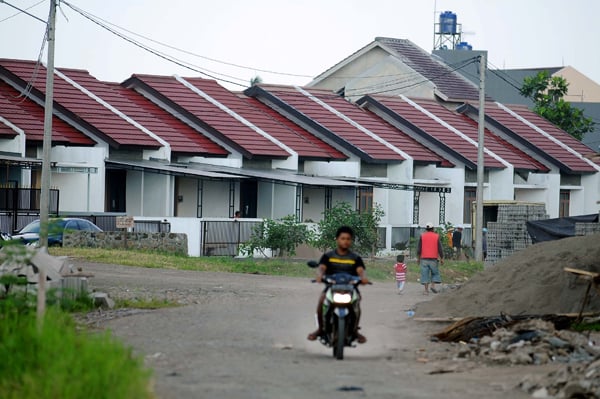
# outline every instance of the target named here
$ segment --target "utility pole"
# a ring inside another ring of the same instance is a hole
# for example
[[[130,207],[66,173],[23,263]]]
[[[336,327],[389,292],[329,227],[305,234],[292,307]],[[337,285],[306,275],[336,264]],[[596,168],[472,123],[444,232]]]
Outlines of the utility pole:
[[[483,261],[483,249],[482,244],[483,234],[482,230],[483,226],[483,194],[484,172],[484,147],[485,119],[485,84],[486,62],[486,53],[481,53],[479,60],[480,65],[479,72],[479,102],[478,125],[478,146],[477,169],[476,213],[475,228],[475,257],[476,261]]]
[[[47,27],[48,56],[47,61],[46,87],[43,142],[42,157],[41,191],[40,202],[40,222],[39,251],[47,251],[48,246],[49,212],[49,199],[51,174],[50,161],[50,154],[52,138],[53,93],[54,69],[55,33],[56,14],[57,0],[50,0],[50,9]],[[37,311],[38,323],[42,322],[45,313],[46,291],[46,273],[44,267],[38,267],[39,277],[37,303]]]

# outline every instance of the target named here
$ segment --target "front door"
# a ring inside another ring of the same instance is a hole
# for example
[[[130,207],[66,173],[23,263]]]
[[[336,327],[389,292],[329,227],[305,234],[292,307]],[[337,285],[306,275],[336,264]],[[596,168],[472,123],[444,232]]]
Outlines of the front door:
[[[246,181],[242,180],[240,183],[240,207],[241,217],[246,218],[257,218],[257,200],[258,188],[257,181]]]
[[[107,212],[126,212],[126,190],[127,170],[106,170],[106,201],[105,208]]]

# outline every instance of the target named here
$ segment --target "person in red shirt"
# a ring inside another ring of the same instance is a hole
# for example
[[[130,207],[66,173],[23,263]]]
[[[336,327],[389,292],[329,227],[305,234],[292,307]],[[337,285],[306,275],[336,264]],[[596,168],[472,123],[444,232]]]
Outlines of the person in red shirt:
[[[438,292],[434,285],[437,283],[441,283],[441,276],[439,271],[438,262],[444,264],[442,244],[439,235],[433,231],[433,223],[427,223],[425,232],[420,237],[417,244],[417,260],[420,264],[421,270],[421,284],[424,285],[424,294],[428,296],[429,290],[434,293]]]
[[[407,266],[404,262],[404,255],[397,255],[397,262],[394,267],[397,285],[398,293],[402,295],[405,286]]]

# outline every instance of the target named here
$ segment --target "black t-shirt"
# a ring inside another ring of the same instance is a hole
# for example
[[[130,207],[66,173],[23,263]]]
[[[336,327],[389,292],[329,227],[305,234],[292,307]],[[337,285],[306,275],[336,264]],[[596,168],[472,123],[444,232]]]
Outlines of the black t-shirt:
[[[357,268],[361,267],[365,268],[364,262],[360,256],[351,251],[344,255],[340,255],[334,250],[332,250],[323,254],[319,263],[326,266],[325,274],[328,275],[336,273],[348,273],[355,276],[358,276]]]
[[[452,236],[452,246],[455,247],[461,247],[462,236],[462,232],[455,230]]]

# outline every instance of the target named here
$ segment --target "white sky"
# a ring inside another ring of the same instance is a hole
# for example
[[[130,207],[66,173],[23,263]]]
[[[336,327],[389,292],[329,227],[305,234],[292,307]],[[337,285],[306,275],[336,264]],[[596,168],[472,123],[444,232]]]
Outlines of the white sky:
[[[232,0],[210,1],[175,0],[69,0],[76,6],[106,20],[140,34],[204,56],[250,67],[303,75],[315,76],[373,40],[377,35],[408,39],[430,52],[433,45],[434,4],[439,12],[449,10],[458,14],[458,21],[469,34],[462,37],[477,49],[488,50],[491,64],[499,67],[514,68],[570,65],[600,83],[600,1],[594,0],[399,0]],[[101,80],[122,81],[134,73],[198,75],[139,49],[88,21],[63,4],[62,9],[68,21],[59,10],[57,26],[56,66],[86,69]],[[0,23],[0,58],[37,59],[45,25],[22,13]],[[267,83],[305,84],[311,78],[275,75],[250,69],[235,68],[184,54],[149,43],[153,47],[206,69],[239,78],[245,86],[257,73]],[[44,19],[48,16],[48,0],[28,11]],[[21,8],[29,7],[40,0],[4,0]],[[0,21],[17,12],[0,2]]]

